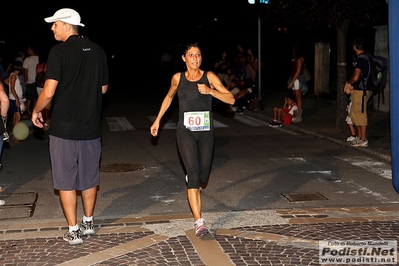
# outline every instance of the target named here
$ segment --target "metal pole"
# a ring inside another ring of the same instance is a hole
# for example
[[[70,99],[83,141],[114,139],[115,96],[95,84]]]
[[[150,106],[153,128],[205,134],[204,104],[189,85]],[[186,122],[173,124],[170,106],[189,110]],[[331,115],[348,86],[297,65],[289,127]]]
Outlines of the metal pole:
[[[261,18],[259,14],[258,15],[258,99],[261,99]]]
[[[399,70],[399,37],[397,33],[399,29],[399,20],[397,15],[399,11],[399,1],[391,0],[388,5],[389,20],[388,23],[389,49],[389,82],[390,82],[389,86],[391,94],[390,95],[390,113],[391,135],[391,150],[392,172],[392,183],[394,188],[397,193],[399,193],[399,164],[397,160],[399,155],[399,123],[398,125],[399,117],[399,110],[398,105],[399,97],[399,93],[397,90],[399,87],[399,77],[397,74]]]

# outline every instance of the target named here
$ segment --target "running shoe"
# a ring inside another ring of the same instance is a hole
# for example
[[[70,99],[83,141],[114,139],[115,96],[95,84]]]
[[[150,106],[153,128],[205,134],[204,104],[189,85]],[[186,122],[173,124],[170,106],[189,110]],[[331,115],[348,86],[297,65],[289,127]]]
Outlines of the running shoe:
[[[351,146],[356,147],[368,147],[368,140],[360,140],[359,138],[359,141],[353,141],[351,144]]]
[[[69,242],[70,245],[81,244],[83,243],[82,234],[81,236],[81,231],[79,228],[78,230],[70,232],[67,230],[63,237],[64,240],[68,242]]]
[[[302,119],[303,121],[302,116],[298,115],[300,116],[297,115],[296,117],[292,118],[292,122],[294,123],[298,123],[302,121]]]
[[[84,236],[85,235],[90,235],[95,233],[94,229],[94,225],[93,221],[88,221],[84,222],[82,221],[80,225],[80,229]]]
[[[357,137],[351,136],[347,138],[347,142],[352,142],[357,139]]]
[[[282,127],[282,122],[274,120],[269,124],[269,126],[274,127]]]
[[[195,223],[195,236],[199,237],[207,235],[209,232],[208,228],[205,226],[205,222],[203,218],[199,218]]]
[[[4,200],[0,200],[0,206],[5,205],[5,201]]]

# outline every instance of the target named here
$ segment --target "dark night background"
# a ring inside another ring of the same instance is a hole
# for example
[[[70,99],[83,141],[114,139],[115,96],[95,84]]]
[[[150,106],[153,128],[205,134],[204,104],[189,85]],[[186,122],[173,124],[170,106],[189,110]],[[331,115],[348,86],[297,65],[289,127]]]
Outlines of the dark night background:
[[[0,33],[0,40],[5,42],[1,52],[4,60],[9,60],[11,52],[13,57],[16,51],[23,49],[31,42],[50,49],[56,42],[51,31],[51,24],[45,22],[44,18],[52,15],[59,9],[65,7],[72,8],[79,12],[85,27],[81,28],[81,34],[100,44],[109,55],[115,55],[115,59],[122,58],[133,61],[132,66],[141,64],[136,59],[146,63],[150,60],[160,60],[160,53],[169,45],[176,45],[192,40],[197,40],[204,44],[203,49],[208,50],[208,46],[212,46],[212,50],[218,50],[226,46],[236,47],[234,42],[243,41],[248,44],[257,45],[257,17],[248,18],[248,11],[249,5],[246,0],[226,1],[186,1],[176,0],[174,1],[145,1],[135,4],[135,7],[128,7],[127,3],[103,4],[99,2],[92,4],[74,1],[69,1],[64,4],[60,1],[37,5],[32,0],[26,3],[18,2],[12,2],[2,3],[3,23]]]
[[[177,58],[178,67],[182,67],[179,47],[190,41],[198,41],[202,49],[203,57],[202,69],[212,69],[213,63],[220,58],[221,50],[228,49],[231,60],[235,57],[237,43],[242,43],[246,48],[250,48],[257,57],[258,41],[258,21],[256,6],[248,4],[247,0],[205,0],[199,1],[185,0],[176,0],[172,1],[145,1],[128,4],[114,1],[89,3],[80,1],[54,2],[47,3],[34,1],[30,1],[26,3],[9,1],[1,5],[3,22],[0,32],[0,41],[4,42],[0,47],[0,54],[3,59],[3,68],[13,58],[18,50],[26,50],[28,43],[33,43],[47,50],[59,42],[54,40],[51,29],[51,24],[44,21],[45,17],[52,16],[58,9],[66,7],[73,8],[80,14],[85,27],[81,28],[81,34],[102,46],[107,54],[114,73],[121,73],[121,79],[129,78],[129,83],[133,82],[132,77],[149,77],[153,79],[154,71],[158,71],[162,52],[169,51]],[[334,28],[322,30],[318,32],[291,31],[283,32],[262,23],[262,37],[261,41],[262,51],[261,60],[263,64],[262,77],[266,76],[266,80],[262,82],[263,86],[269,86],[271,78],[285,84],[286,80],[286,68],[291,56],[290,52],[293,40],[301,39],[302,43],[307,49],[304,54],[310,64],[313,60],[313,52],[314,43],[318,41],[325,41],[331,44],[333,57],[336,31]],[[363,34],[356,29],[355,34]],[[363,32],[374,32],[367,29]]]

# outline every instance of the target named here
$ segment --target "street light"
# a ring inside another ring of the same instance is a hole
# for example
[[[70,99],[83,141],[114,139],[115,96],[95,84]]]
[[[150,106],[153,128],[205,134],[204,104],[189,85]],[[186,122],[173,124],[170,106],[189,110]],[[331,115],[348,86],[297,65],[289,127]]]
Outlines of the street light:
[[[258,99],[261,99],[261,18],[259,12],[258,13]],[[251,4],[258,4],[255,2],[258,2],[260,4],[269,4],[269,0],[248,0],[248,3]]]

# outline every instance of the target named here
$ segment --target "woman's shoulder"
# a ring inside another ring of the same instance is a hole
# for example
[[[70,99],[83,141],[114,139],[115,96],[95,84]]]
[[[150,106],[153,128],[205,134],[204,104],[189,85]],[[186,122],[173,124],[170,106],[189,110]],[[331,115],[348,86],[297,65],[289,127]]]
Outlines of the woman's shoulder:
[[[216,76],[218,75],[214,74],[216,73],[210,70],[206,71],[206,70],[203,71],[205,76],[205,73],[207,77]]]
[[[176,81],[179,82],[181,78],[182,74],[182,72],[179,72],[175,73],[172,77],[172,81]]]

